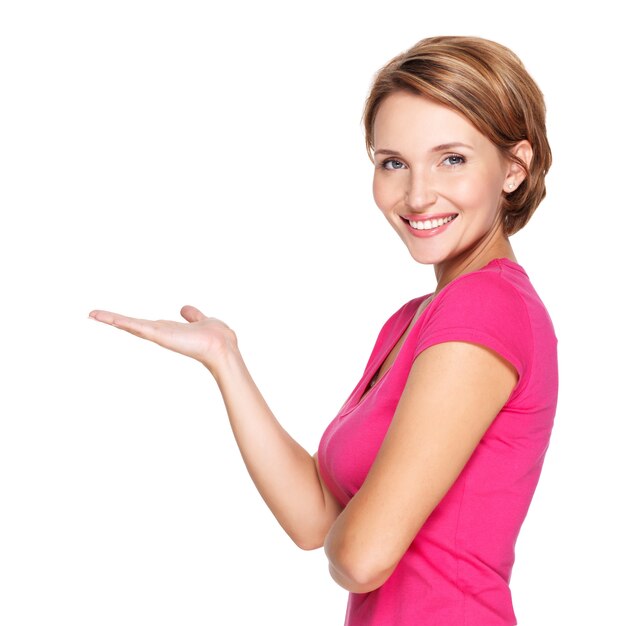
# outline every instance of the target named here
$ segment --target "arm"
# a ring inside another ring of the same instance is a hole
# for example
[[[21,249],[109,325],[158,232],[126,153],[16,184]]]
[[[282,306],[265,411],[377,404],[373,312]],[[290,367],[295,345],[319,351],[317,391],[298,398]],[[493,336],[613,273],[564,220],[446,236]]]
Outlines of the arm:
[[[336,520],[326,538],[325,548],[330,564],[330,572],[338,584],[353,592],[362,593],[378,588],[386,581],[432,511],[455,481],[485,432],[509,397],[517,381],[517,372],[509,362],[485,347],[463,342],[447,342],[428,347],[415,359],[405,388],[383,443],[363,485]]]
[[[322,546],[327,532],[341,510],[340,505],[328,490],[319,475],[316,456],[312,456],[290,437],[273,415],[250,375],[240,354],[236,351],[230,353],[224,364],[216,374],[216,380],[223,397],[234,435],[249,473],[262,497],[280,524],[298,546],[304,549],[314,549]]]
[[[316,459],[303,448],[284,430],[270,410],[248,371],[238,348],[236,337],[232,330],[218,320],[204,316],[197,308],[186,306],[180,312],[188,323],[159,320],[155,321],[136,319],[105,311],[92,311],[90,317],[121,329],[197,360],[207,367],[216,380],[224,401],[235,438],[249,473],[261,495],[282,527],[297,545],[304,549],[313,549],[322,546],[328,530],[341,510],[340,505],[324,485],[319,475]]]

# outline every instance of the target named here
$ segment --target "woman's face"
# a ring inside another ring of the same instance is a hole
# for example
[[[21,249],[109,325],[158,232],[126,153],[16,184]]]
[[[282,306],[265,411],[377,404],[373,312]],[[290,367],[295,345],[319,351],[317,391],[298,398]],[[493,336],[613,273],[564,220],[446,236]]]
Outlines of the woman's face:
[[[511,171],[511,161],[503,157],[497,148],[462,115],[427,98],[406,92],[396,92],[384,98],[376,115],[373,129],[375,168],[373,187],[376,204],[406,244],[413,258],[420,263],[436,265],[453,261],[465,253],[481,255],[499,241],[505,240],[499,217],[499,209],[503,192],[511,191],[509,184],[519,185]]]

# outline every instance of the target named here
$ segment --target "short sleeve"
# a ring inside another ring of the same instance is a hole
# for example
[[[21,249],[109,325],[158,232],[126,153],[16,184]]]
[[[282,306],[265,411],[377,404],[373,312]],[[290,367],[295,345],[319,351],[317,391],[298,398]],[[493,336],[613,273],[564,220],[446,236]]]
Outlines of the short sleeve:
[[[526,304],[517,288],[496,272],[477,272],[460,277],[444,288],[427,309],[424,322],[415,347],[414,358],[429,346],[449,341],[462,341],[482,345],[494,351],[513,365],[519,374],[518,389],[531,366],[534,349],[532,331]]]

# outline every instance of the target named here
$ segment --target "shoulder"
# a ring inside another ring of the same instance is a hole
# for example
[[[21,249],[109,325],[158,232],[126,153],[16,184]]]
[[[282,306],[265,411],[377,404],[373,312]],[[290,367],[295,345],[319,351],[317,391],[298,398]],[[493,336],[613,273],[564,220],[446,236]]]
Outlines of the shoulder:
[[[496,352],[514,365],[521,377],[526,371],[533,354],[534,338],[528,310],[528,304],[523,286],[528,279],[524,272],[519,272],[520,276],[511,276],[507,269],[495,261],[486,267],[458,278],[445,287],[433,300],[425,313],[423,324],[415,355],[432,345],[448,341],[464,341],[485,346]]]
[[[449,284],[440,292],[438,300],[438,309],[452,315],[458,308],[465,313],[470,309],[475,309],[488,317],[498,312],[519,314],[527,312],[528,308],[524,298],[524,291],[520,288],[524,283],[529,284],[528,279],[524,272],[522,279],[517,275],[514,279],[499,263],[495,262],[479,270],[461,276]]]

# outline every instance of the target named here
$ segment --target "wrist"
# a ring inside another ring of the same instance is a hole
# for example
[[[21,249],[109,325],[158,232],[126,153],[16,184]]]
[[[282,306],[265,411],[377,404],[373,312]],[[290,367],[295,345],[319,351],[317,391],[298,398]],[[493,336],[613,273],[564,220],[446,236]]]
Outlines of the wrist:
[[[231,331],[230,336],[224,337],[218,348],[212,349],[211,354],[199,360],[211,373],[218,382],[231,371],[238,369],[241,365],[243,361],[239,350],[236,335]]]

